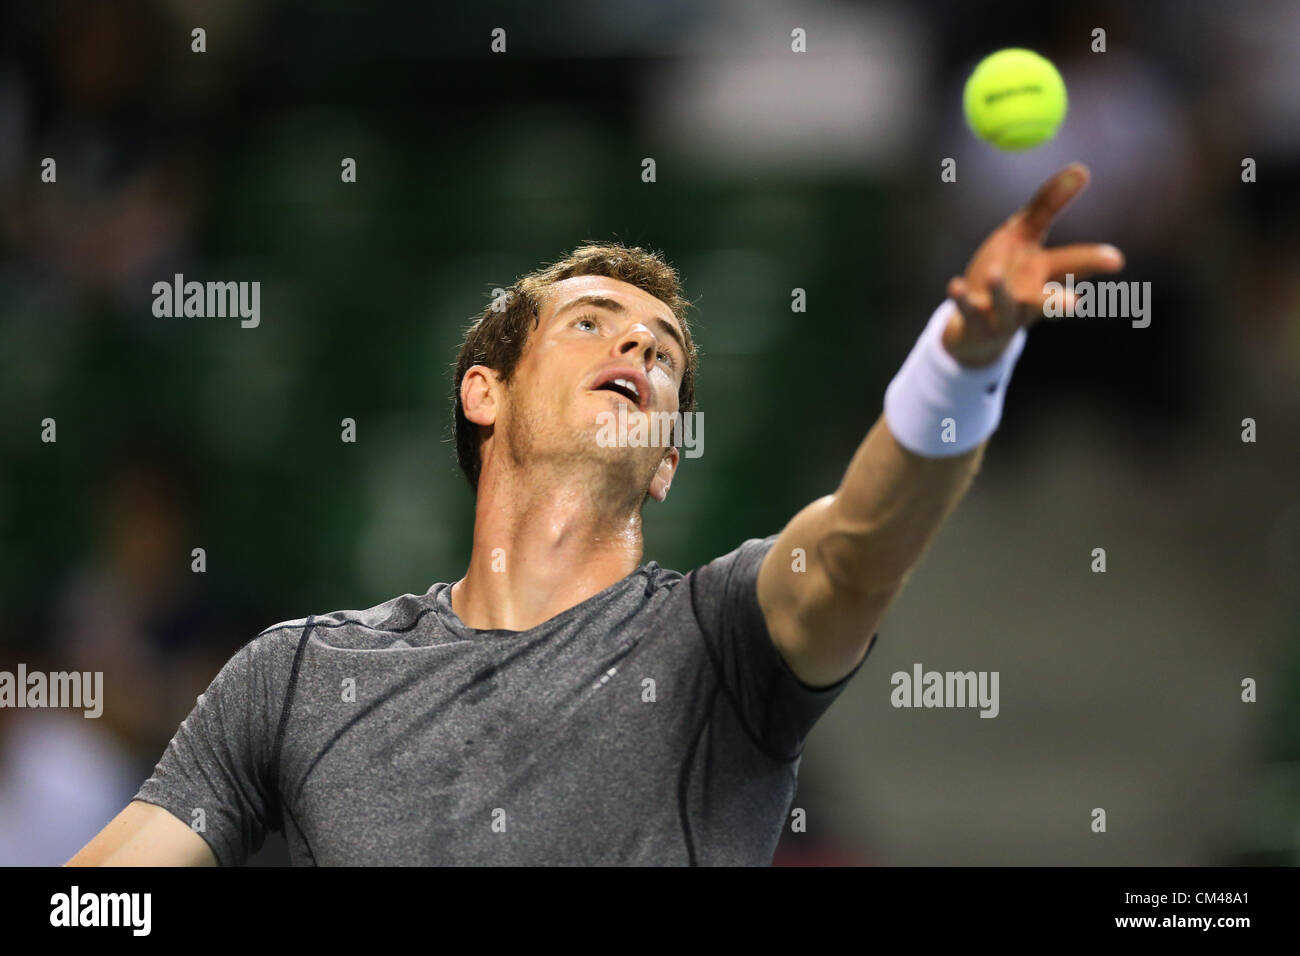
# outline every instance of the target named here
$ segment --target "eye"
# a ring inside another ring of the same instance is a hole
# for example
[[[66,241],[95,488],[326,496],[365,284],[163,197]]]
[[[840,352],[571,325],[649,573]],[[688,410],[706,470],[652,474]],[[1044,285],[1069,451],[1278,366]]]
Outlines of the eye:
[[[675,368],[676,364],[671,354],[671,353],[662,350],[657,353],[657,357],[666,362],[669,368]]]
[[[590,327],[591,330],[598,328],[598,323],[595,316],[585,315],[578,318],[574,323],[575,327],[582,327],[584,324]]]

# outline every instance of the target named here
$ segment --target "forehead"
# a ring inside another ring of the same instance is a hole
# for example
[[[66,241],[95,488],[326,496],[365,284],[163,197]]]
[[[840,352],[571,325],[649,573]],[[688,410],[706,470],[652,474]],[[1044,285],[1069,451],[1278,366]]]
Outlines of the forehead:
[[[681,328],[670,308],[661,300],[636,286],[621,280],[600,276],[577,276],[560,281],[551,286],[543,311],[544,319],[549,320],[584,296],[598,296],[614,300],[634,315],[643,320],[660,317],[674,326]]]

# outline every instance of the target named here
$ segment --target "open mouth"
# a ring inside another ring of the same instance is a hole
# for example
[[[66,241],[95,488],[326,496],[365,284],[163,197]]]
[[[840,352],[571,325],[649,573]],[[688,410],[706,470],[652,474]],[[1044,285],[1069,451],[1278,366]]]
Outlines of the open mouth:
[[[628,399],[633,405],[640,407],[641,403],[639,389],[635,383],[625,378],[618,378],[597,387],[594,391],[611,391]]]
[[[639,411],[648,411],[653,404],[654,392],[648,377],[639,369],[622,364],[611,364],[598,373],[589,390],[593,392],[598,391],[608,391],[629,402]]]

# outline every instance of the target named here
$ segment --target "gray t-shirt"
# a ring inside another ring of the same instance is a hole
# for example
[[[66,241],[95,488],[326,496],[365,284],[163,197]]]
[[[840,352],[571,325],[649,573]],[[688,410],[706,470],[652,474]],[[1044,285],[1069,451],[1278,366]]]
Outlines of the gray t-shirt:
[[[221,865],[239,865],[261,846],[267,830],[284,831],[294,865],[769,865],[794,797],[800,755],[807,733],[860,668],[829,688],[813,689],[796,679],[772,643],[757,600],[756,574],[777,536],[746,540],[738,549],[685,575],[650,562],[596,595],[527,631],[471,629],[452,610],[447,582],[364,610],[335,612],[273,626],[249,642],[224,666],[177,732],[136,799],[163,807],[201,833]]]

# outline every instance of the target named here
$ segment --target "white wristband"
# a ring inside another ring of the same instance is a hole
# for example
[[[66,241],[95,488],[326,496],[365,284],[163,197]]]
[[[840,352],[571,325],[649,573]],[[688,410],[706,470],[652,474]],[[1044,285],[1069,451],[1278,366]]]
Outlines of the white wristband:
[[[962,365],[944,349],[940,336],[957,310],[956,302],[947,298],[935,311],[922,334],[885,393],[884,416],[891,433],[904,448],[924,457],[948,457],[963,454],[975,448],[995,432],[1001,417],[1004,396],[1016,361],[1025,345],[1028,333],[1022,328],[1015,333],[1001,356],[988,366],[973,369]]]

